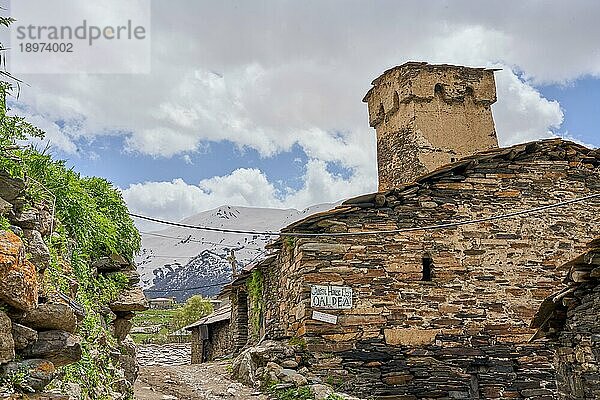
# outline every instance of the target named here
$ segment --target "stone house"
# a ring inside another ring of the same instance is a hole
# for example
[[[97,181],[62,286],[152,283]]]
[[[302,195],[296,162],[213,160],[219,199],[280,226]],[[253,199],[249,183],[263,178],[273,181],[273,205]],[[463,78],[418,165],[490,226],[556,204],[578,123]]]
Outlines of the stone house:
[[[171,297],[167,298],[161,297],[157,298],[152,298],[148,299],[148,303],[150,308],[153,309],[160,309],[164,310],[173,308],[175,306],[176,302],[175,298]]]
[[[241,276],[231,293],[232,305],[231,330],[239,342],[233,345],[236,349],[265,337],[273,339],[293,339],[307,345],[307,367],[324,378],[341,379],[351,392],[381,398],[556,398],[555,352],[549,339],[531,341],[537,331],[531,321],[547,297],[564,288],[564,273],[559,267],[583,252],[587,242],[598,234],[599,198],[552,206],[600,192],[600,151],[556,138],[498,149],[490,105],[496,100],[493,70],[411,62],[389,70],[375,80],[364,100],[368,104],[370,122],[377,132],[379,191],[348,200],[330,211],[308,217],[285,228],[281,237],[269,246],[275,253]],[[264,333],[251,336],[252,326]]]
[[[226,356],[231,354],[231,332],[229,328],[231,311],[231,306],[228,304],[221,307],[193,324],[185,327],[184,329],[191,332],[192,336],[191,341],[191,364],[197,364],[212,361],[218,358]]]

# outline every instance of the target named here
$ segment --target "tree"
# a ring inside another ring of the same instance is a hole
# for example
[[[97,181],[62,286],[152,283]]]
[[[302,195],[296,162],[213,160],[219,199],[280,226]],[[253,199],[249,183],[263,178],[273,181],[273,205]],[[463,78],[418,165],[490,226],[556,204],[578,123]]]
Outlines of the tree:
[[[172,324],[175,330],[181,329],[183,327],[193,323],[205,316],[213,312],[213,307],[211,303],[200,295],[191,296],[182,307],[175,312],[172,318]]]

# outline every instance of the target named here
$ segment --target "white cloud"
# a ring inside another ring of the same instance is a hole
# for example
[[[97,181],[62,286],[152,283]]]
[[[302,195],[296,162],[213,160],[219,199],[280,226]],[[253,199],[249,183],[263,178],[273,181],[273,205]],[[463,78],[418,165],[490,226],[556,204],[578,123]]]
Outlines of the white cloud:
[[[192,152],[201,152],[206,142],[226,140],[256,150],[265,158],[287,150],[297,143],[309,157],[302,190],[277,192],[264,174],[257,170],[239,169],[226,176],[210,178],[192,186],[180,180],[135,184],[125,191],[132,208],[176,218],[221,204],[304,206],[311,203],[329,201],[376,188],[375,133],[368,125],[366,107],[361,100],[374,78],[391,66],[410,60],[503,67],[497,74],[498,102],[493,109],[501,145],[552,136],[564,118],[559,103],[544,99],[532,84],[569,81],[585,75],[600,76],[600,52],[596,51],[600,27],[593,19],[600,13],[600,2],[573,1],[548,5],[531,0],[510,4],[456,0],[444,7],[435,2],[411,1],[399,2],[380,0],[374,4],[356,0],[340,2],[297,2],[239,3],[178,0],[153,2],[152,74],[142,75],[32,75],[24,77],[31,86],[23,89],[21,100],[37,123],[49,131],[48,137],[58,148],[74,153],[77,140],[106,135],[124,135],[126,150],[159,157],[182,157],[190,162]],[[337,162],[354,172],[348,180],[327,173],[327,162]],[[54,121],[70,121],[61,129]],[[523,80],[512,71],[522,71]]]
[[[122,194],[132,211],[171,220],[178,220],[196,213],[223,205],[229,205],[302,209],[318,203],[335,202],[358,194],[376,190],[376,176],[357,176],[347,179],[334,175],[327,170],[327,164],[319,160],[310,160],[307,164],[303,184],[299,190],[285,188],[278,190],[268,180],[264,173],[257,169],[242,168],[234,170],[231,174],[202,180],[198,185],[189,184],[180,179],[176,179],[170,182],[148,182],[130,185]]]
[[[550,101],[542,97],[538,91],[519,78],[511,71],[506,68],[501,71],[496,72],[498,101],[493,107],[493,112],[500,143],[503,146],[555,136],[554,130],[558,129],[562,123],[564,115],[559,103],[555,101]]]

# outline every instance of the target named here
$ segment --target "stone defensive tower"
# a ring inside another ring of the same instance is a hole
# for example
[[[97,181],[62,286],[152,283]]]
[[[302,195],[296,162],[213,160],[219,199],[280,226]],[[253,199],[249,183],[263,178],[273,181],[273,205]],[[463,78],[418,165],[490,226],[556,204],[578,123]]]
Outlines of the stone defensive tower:
[[[370,126],[376,128],[379,178],[379,190],[384,191],[414,181],[417,177],[448,163],[483,150],[499,147],[490,106],[496,101],[494,70],[450,65],[434,65],[418,62],[409,62],[388,70],[372,82],[373,86],[362,100],[368,104]]]

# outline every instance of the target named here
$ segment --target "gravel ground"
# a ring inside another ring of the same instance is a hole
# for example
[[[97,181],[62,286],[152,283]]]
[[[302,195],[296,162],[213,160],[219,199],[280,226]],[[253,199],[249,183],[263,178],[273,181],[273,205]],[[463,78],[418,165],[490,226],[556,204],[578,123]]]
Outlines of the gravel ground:
[[[267,396],[230,379],[226,367],[229,363],[223,362],[217,362],[193,365],[159,366],[149,366],[141,367],[139,376],[135,386],[135,400],[174,400],[205,399],[209,400],[218,399],[240,400],[244,399],[267,400]]]

